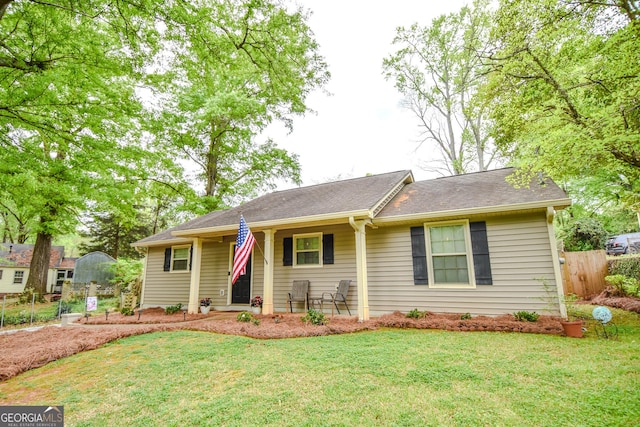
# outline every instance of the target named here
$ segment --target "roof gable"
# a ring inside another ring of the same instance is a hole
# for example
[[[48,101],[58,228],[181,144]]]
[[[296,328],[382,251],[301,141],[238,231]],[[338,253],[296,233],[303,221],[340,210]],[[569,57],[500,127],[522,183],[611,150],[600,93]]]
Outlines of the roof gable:
[[[395,198],[380,211],[376,219],[388,219],[395,217],[422,214],[449,213],[456,211],[475,210],[487,210],[499,211],[508,207],[544,207],[548,206],[563,207],[567,206],[571,203],[565,192],[549,179],[542,183],[532,182],[529,188],[516,188],[506,180],[515,171],[512,167],[495,170],[458,175],[411,183],[402,188]]]

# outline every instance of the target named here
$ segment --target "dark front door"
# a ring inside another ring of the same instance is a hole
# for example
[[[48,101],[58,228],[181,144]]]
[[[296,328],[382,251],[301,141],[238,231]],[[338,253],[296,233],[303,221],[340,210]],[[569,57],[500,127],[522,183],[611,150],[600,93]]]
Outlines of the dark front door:
[[[237,280],[232,286],[232,304],[250,304],[251,278],[252,255],[251,254],[247,262],[245,274],[240,276]]]

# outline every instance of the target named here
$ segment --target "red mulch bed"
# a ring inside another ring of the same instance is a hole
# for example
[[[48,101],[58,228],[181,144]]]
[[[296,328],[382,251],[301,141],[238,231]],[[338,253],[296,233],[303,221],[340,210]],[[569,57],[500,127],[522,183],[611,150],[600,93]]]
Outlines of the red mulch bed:
[[[14,333],[0,335],[0,382],[27,370],[42,366],[49,362],[84,351],[95,349],[108,342],[130,336],[159,331],[193,330],[245,336],[262,339],[272,339],[315,336],[350,333],[382,327],[432,329],[442,329],[452,331],[492,331],[561,334],[562,330],[558,317],[541,316],[536,323],[515,321],[511,314],[497,317],[478,316],[468,320],[460,320],[459,314],[440,314],[430,313],[422,319],[409,319],[400,311],[363,322],[358,322],[356,317],[345,317],[339,316],[329,319],[328,325],[318,326],[302,323],[302,314],[257,315],[260,325],[236,321],[237,313],[217,312],[213,311],[207,315],[198,314],[185,316],[182,312],[167,316],[162,308],[144,309],[139,320],[137,313],[133,316],[124,316],[118,313],[110,314],[107,321],[103,315],[80,319],[77,325],[62,327],[50,326],[34,331],[18,331]]]
[[[591,298],[590,303],[594,305],[600,305],[618,308],[628,311],[640,313],[640,298],[633,298],[619,295],[615,288],[611,287],[608,287],[598,295],[593,298]]]

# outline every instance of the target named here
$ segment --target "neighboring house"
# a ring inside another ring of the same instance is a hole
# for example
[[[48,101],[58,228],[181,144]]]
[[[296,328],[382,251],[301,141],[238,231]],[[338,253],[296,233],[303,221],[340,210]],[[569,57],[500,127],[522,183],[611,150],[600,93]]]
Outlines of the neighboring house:
[[[28,278],[29,270],[33,252],[34,245],[26,244],[0,243],[0,293],[19,293],[23,291]],[[64,246],[52,246],[47,279],[47,289],[49,292],[60,291],[63,280],[72,278],[75,264],[75,258],[64,258]]]
[[[554,182],[532,183],[531,188],[515,188],[505,180],[514,169],[496,170],[415,182],[411,171],[401,171],[274,192],[255,199],[235,208],[213,212],[133,244],[146,250],[145,275],[141,302],[143,307],[188,304],[189,312],[197,312],[200,297],[211,297],[216,310],[247,310],[251,296],[263,295],[263,314],[287,310],[287,295],[295,279],[310,279],[310,296],[319,296],[324,292],[333,292],[340,279],[352,279],[353,285],[348,296],[349,307],[356,308],[360,320],[398,310],[404,312],[415,308],[432,311],[494,315],[523,310],[561,314],[566,313],[557,295],[562,294],[561,274],[552,221],[556,210],[571,205],[567,196]],[[230,277],[235,240],[241,213],[258,241],[245,274],[232,287]]]

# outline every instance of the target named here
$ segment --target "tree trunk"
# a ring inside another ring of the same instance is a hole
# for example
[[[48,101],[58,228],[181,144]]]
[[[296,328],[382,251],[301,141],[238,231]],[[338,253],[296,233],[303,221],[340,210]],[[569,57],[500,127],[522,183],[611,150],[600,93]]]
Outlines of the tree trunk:
[[[47,293],[47,281],[51,252],[51,248],[53,236],[42,232],[38,232],[29,271],[28,279],[25,288],[33,288],[35,293],[38,293],[41,297]]]

